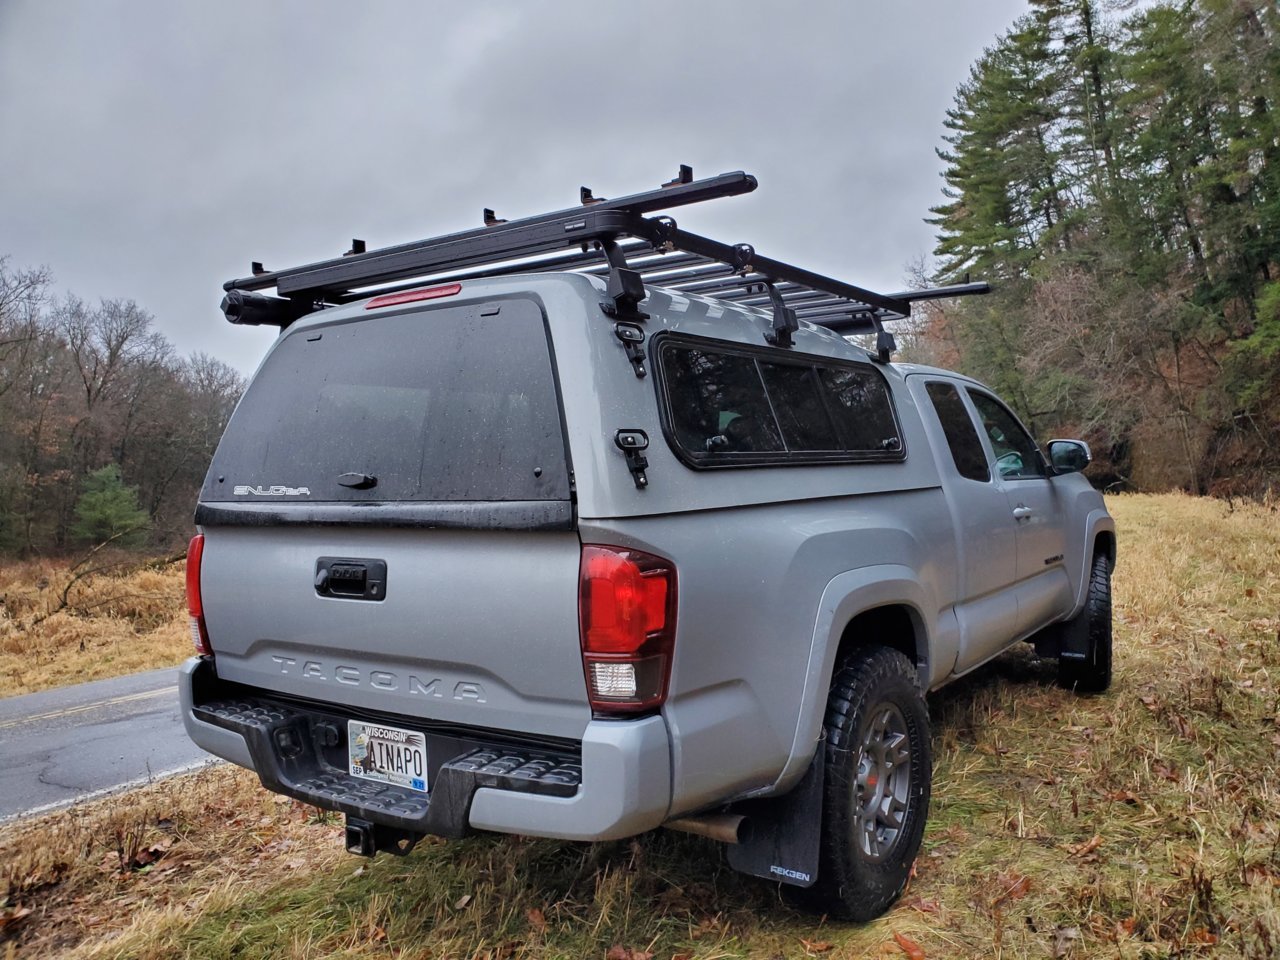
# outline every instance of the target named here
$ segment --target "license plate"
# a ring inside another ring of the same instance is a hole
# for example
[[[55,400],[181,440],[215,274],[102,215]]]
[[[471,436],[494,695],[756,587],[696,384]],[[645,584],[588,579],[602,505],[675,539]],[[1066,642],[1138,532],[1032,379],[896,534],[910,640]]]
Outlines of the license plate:
[[[425,735],[419,732],[353,720],[348,722],[348,739],[349,769],[353,776],[398,786],[424,793],[428,792],[426,765]]]

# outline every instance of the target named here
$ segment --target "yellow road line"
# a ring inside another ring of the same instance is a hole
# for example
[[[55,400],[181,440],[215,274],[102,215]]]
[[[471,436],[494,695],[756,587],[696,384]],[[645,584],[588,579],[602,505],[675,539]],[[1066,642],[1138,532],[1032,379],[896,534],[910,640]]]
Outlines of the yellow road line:
[[[49,720],[85,712],[118,704],[173,694],[177,692],[177,685],[161,688],[161,689],[107,699],[36,715],[0,722],[0,730],[45,720]]]

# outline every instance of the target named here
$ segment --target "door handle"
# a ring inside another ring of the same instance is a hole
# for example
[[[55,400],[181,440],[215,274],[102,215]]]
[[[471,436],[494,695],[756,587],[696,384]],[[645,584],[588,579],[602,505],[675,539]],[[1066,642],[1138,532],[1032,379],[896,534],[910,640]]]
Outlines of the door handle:
[[[1012,513],[1015,519],[1020,520],[1024,520],[1030,518],[1034,513],[1033,509],[1022,504],[1020,504],[1013,509]]]

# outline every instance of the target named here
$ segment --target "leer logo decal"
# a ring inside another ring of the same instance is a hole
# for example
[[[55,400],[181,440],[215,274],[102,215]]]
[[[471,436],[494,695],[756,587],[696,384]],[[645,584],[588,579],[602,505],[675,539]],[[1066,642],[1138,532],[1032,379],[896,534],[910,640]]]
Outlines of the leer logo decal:
[[[266,487],[247,485],[236,485],[233,489],[233,495],[238,496],[256,495],[261,496],[310,496],[310,490],[306,487],[293,487],[282,485],[274,485]]]

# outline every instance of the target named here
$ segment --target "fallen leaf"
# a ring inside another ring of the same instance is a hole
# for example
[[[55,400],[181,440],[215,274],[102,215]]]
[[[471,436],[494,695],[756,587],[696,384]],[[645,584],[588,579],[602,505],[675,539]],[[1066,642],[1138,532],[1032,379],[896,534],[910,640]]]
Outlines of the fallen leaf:
[[[907,956],[911,960],[925,960],[926,955],[922,947],[907,937],[897,932],[893,932],[893,937],[895,942]]]
[[[1104,843],[1101,835],[1095,834],[1089,841],[1075,845],[1068,845],[1066,849],[1071,857],[1083,856],[1096,850]]]
[[[1115,931],[1117,938],[1132,936],[1136,927],[1136,918],[1131,917],[1115,923]]]
[[[472,895],[466,893],[453,904],[453,909],[457,911],[465,909],[472,900]]]
[[[546,931],[548,925],[543,911],[538,908],[532,908],[526,911],[526,917],[529,923],[537,932],[541,933]]]
[[[1131,792],[1126,790],[1117,790],[1106,794],[1106,799],[1111,801],[1124,803],[1136,806],[1140,804],[1138,796]]]
[[[1218,936],[1204,927],[1198,927],[1191,931],[1187,938],[1190,943],[1212,945],[1218,943]]]
[[[997,879],[1003,891],[991,905],[993,909],[1006,902],[1021,899],[1031,890],[1032,881],[1029,876],[1014,874],[1010,875],[1000,875]]]
[[[1058,927],[1055,932],[1055,937],[1052,955],[1055,960],[1062,960],[1071,952],[1074,942],[1079,936],[1080,932],[1078,927]]]
[[[697,926],[690,931],[690,935],[691,939],[698,940],[710,933],[719,934],[723,930],[719,913],[717,915],[703,919]]]
[[[11,926],[15,925],[31,914],[33,909],[15,905],[13,906],[6,906],[0,909],[0,930],[5,930]]]
[[[652,960],[653,954],[649,952],[619,945],[614,945],[607,951],[605,960]]]
[[[1269,884],[1275,886],[1280,886],[1280,874],[1273,872],[1265,866],[1260,864],[1255,864],[1244,867],[1243,876],[1246,883],[1251,886],[1259,884]]]
[[[907,904],[908,907],[922,913],[934,915],[940,913],[941,906],[936,900],[929,900],[918,897]]]
[[[827,952],[833,949],[833,944],[825,941],[811,941],[800,937],[800,941],[805,950],[810,954],[814,954]]]
[[[1196,739],[1194,729],[1188,720],[1176,711],[1169,709],[1166,714],[1168,721],[1178,734],[1185,739],[1192,740]]]

